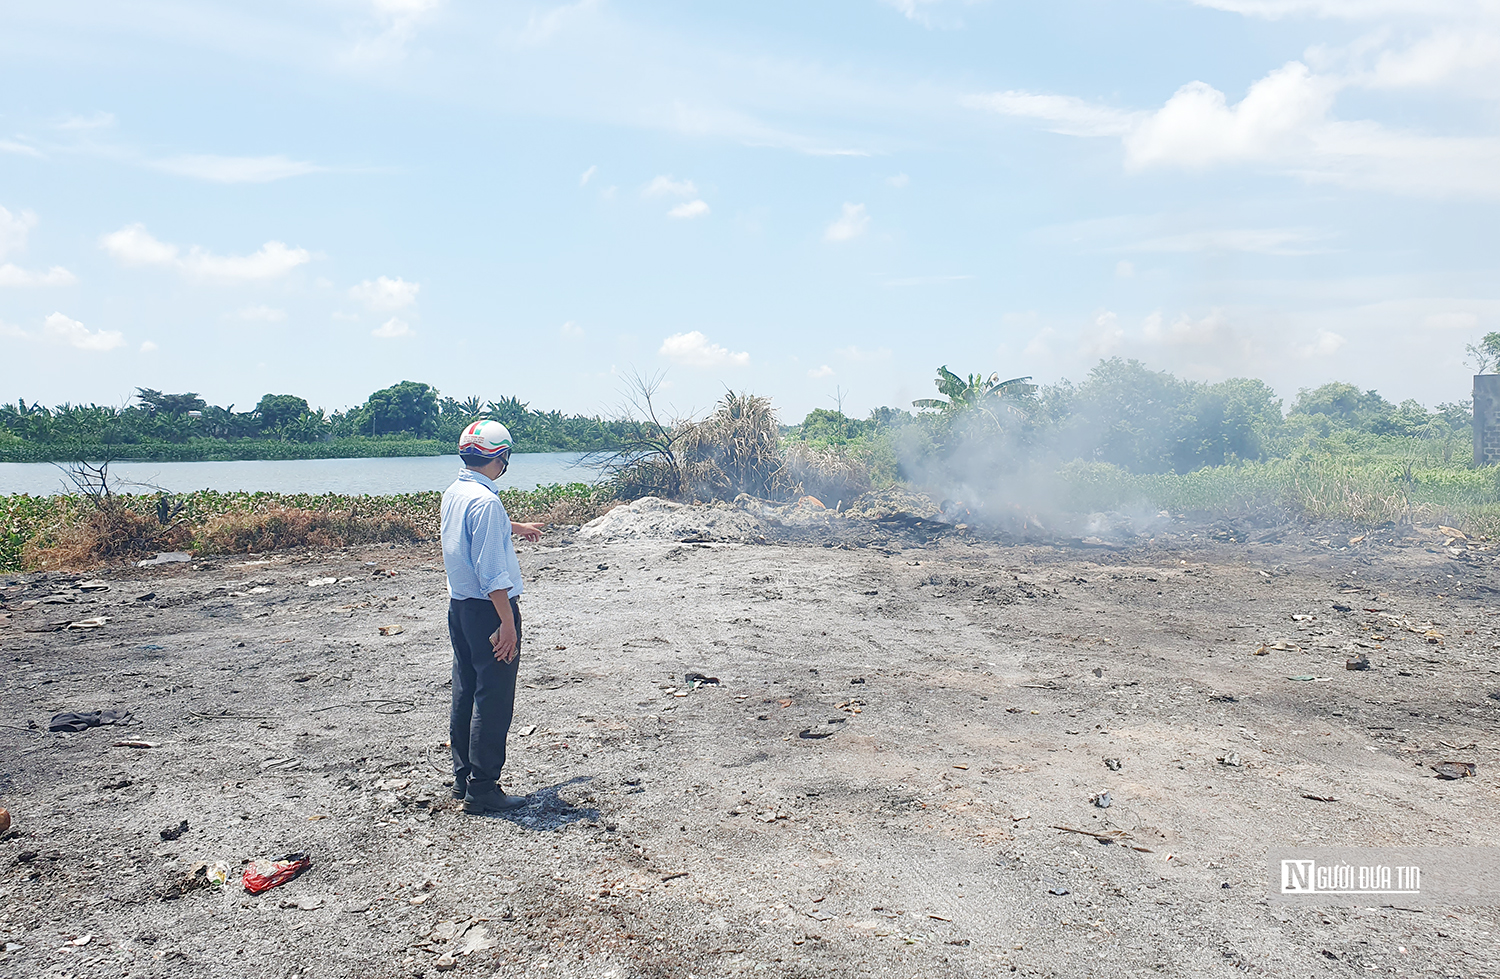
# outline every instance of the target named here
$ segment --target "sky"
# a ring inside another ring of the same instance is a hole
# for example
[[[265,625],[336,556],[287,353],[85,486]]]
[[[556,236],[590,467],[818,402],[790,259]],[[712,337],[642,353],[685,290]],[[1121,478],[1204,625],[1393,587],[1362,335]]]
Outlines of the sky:
[[[851,415],[932,395],[936,368],[1080,382],[1101,358],[1125,356],[1194,380],[1262,377],[1290,404],[1299,389],[1338,379],[1431,406],[1470,396],[1464,347],[1500,325],[1500,0],[834,0],[740,4],[598,0],[556,3],[497,0],[50,0],[0,0],[0,401],[124,404],[139,385],[248,409],[265,393],[295,393],[330,411],[360,403],[374,390],[410,378],[458,398],[515,396],[541,409],[611,414],[631,376],[661,376],[664,406],[681,415],[708,410],[727,387],[771,396],[786,422],[840,403]]]

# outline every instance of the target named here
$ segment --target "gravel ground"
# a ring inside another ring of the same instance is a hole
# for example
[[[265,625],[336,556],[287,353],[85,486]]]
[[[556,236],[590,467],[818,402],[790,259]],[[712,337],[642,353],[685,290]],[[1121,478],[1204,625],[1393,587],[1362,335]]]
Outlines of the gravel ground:
[[[537,800],[513,818],[469,818],[450,800],[445,748],[449,661],[440,557],[435,545],[213,561],[87,575],[3,576],[0,795],[16,826],[0,843],[0,973],[19,976],[562,976],[907,976],[1500,975],[1496,909],[1301,908],[1267,901],[1265,851],[1280,844],[1499,845],[1500,678],[1492,551],[1427,530],[1389,529],[1353,542],[1335,529],[1185,525],[1129,541],[997,541],[922,520],[765,520],[733,542],[662,537],[682,529],[653,511],[653,533],[555,531],[524,551],[526,639],[507,787]],[[238,887],[243,861],[304,850],[314,865],[294,881],[255,897]],[[46,734],[55,711],[132,710],[132,725]],[[231,886],[182,886],[197,864],[222,862]],[[1442,782],[1429,767],[1448,759],[1476,762],[1478,777]],[[102,616],[99,628],[36,631]],[[1371,669],[1344,669],[1362,651]]]

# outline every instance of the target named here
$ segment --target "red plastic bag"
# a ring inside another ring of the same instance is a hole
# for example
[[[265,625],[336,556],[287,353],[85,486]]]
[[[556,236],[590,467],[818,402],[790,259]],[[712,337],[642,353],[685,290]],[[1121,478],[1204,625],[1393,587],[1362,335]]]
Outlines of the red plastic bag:
[[[311,865],[310,855],[304,852],[289,854],[277,860],[260,859],[252,861],[246,868],[243,875],[243,885],[245,890],[252,894],[258,894],[294,879]]]

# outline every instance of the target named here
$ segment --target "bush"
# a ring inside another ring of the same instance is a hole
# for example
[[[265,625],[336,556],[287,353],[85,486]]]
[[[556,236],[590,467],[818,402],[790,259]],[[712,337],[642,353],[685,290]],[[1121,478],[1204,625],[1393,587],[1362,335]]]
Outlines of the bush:
[[[185,548],[191,541],[191,530],[181,523],[163,527],[153,515],[144,514],[116,501],[111,502],[86,514],[83,519],[62,529],[54,540],[32,539],[23,544],[20,555],[22,565],[33,570],[78,570],[105,563],[149,557],[159,552]]]

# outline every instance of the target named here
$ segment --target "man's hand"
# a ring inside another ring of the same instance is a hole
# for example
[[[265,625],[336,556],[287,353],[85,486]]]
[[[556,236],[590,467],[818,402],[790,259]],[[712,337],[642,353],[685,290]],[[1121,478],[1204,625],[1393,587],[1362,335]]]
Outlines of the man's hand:
[[[504,622],[489,638],[497,661],[508,664],[514,661],[518,651],[516,630],[513,622]]]
[[[535,542],[539,541],[542,535],[543,528],[540,524],[530,523],[519,523],[512,521],[512,530],[513,534],[523,537],[526,541]]]

